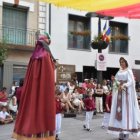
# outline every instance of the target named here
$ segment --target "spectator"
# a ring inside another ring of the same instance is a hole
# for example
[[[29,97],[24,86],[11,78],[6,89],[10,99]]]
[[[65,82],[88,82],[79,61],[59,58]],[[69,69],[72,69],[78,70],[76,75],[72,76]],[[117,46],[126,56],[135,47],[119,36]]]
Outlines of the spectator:
[[[86,91],[87,89],[87,87],[89,83],[89,80],[88,79],[84,79],[84,83],[83,81],[82,86]]]
[[[95,104],[94,99],[92,96],[93,92],[91,91],[88,92],[88,96],[85,100],[84,98],[85,109],[86,107],[86,113],[85,124],[83,125],[84,129],[86,129],[88,131],[92,131],[92,129],[90,129],[90,123],[92,119],[93,115],[93,112],[95,108]]]
[[[8,99],[8,95],[6,91],[8,89],[5,87],[4,86],[0,92],[0,106],[7,106]]]
[[[9,109],[11,115],[12,113],[13,118],[15,118],[17,113],[17,99],[15,95],[15,93],[14,93],[9,102],[9,107],[8,105]]]
[[[78,107],[78,113],[81,113],[81,110],[84,109],[84,104],[81,97],[81,94],[78,93],[77,88],[75,88],[73,93],[72,96],[72,102],[74,106]]]
[[[87,88],[90,89],[94,90],[95,88],[94,80],[95,79],[91,78],[89,83],[87,84]]]
[[[61,112],[62,114],[62,106],[63,106],[61,102],[61,95],[60,97],[61,93],[62,92],[56,92],[56,101],[55,99],[56,103],[56,140],[59,140],[59,137],[58,137],[61,132],[61,126],[62,116]]]
[[[13,81],[13,82],[10,92],[9,96],[11,97],[15,92],[15,88],[19,86],[17,86],[17,81]]]
[[[77,74],[75,73],[74,72],[72,76],[72,80],[74,83],[75,87],[78,87],[79,86],[78,77],[77,79]]]
[[[66,83],[61,83],[59,87],[60,92],[64,92],[66,89],[67,88],[68,88]]]
[[[69,88],[68,88],[62,93],[61,98],[61,102],[69,106],[65,109],[67,109],[67,113],[69,113],[69,108],[73,109],[71,110],[75,110],[75,109],[71,103],[71,94],[69,92]]]
[[[17,100],[17,104],[18,108],[19,108],[21,96],[23,86],[24,82],[24,79],[20,79],[19,85],[18,89],[17,87],[15,93]]]
[[[0,111],[0,123],[3,124],[7,124],[11,122],[13,122],[13,118],[12,117],[7,111],[7,107],[6,106],[2,106],[2,111]]]
[[[69,93],[73,93],[74,88],[75,90],[75,85],[74,81],[71,81],[67,83],[69,89]]]
[[[106,97],[109,93],[109,88],[107,84],[107,80],[103,80],[103,86],[102,84],[103,92],[103,110],[105,110],[106,106],[106,102],[105,104],[106,100]]]
[[[106,100],[105,105],[106,103],[106,109],[104,115],[102,124],[102,128],[106,128],[105,127],[107,128],[109,124],[110,114],[112,102],[112,92],[111,90],[107,96],[106,95]]]
[[[97,84],[97,86],[95,92],[95,97],[96,105],[96,109],[97,113],[103,113],[103,90],[100,84]]]

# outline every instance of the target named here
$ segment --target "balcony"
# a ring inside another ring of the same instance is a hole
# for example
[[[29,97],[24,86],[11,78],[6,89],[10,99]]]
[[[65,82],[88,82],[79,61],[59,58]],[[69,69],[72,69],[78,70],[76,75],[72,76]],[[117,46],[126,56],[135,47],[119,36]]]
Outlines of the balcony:
[[[29,48],[33,48],[35,44],[36,36],[36,31],[38,30],[34,30],[26,29],[28,30],[16,28],[14,27],[10,27],[1,25],[0,28],[0,40],[1,40],[5,39],[8,45],[9,44],[11,48],[13,45],[14,49],[15,47],[21,49]]]

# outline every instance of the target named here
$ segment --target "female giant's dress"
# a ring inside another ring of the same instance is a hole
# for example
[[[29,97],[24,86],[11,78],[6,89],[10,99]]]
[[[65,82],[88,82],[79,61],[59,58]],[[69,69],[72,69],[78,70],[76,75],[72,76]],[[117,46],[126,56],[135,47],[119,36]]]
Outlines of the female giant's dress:
[[[22,92],[18,115],[16,121],[14,130],[13,137],[18,140],[53,140],[55,139],[54,135],[55,127],[55,110],[54,83],[54,63],[51,57],[51,53],[45,49],[45,45],[44,47],[45,42],[41,41],[38,41],[35,49],[30,59],[27,72],[26,75]]]
[[[133,70],[127,69],[125,70],[119,70],[117,74],[116,75],[116,80],[113,85],[113,92],[112,97],[113,95],[112,104],[111,113],[109,125],[108,130],[109,133],[116,134],[122,133],[127,134],[132,133],[138,135],[136,136],[140,136],[140,111],[138,105],[135,88],[135,84],[134,77],[132,71]],[[119,93],[117,85],[121,82],[123,82],[123,86],[124,85],[128,88],[124,88],[121,93]],[[117,99],[121,99],[121,100],[120,104],[116,102],[119,100]],[[122,97],[119,96],[122,95]],[[121,115],[118,114],[121,113]]]

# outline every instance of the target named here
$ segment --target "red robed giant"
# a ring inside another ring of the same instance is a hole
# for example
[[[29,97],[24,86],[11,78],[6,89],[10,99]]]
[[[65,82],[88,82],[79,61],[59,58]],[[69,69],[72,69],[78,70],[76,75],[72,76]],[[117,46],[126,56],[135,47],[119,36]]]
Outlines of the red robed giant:
[[[41,40],[37,41],[36,47],[31,57],[29,62],[24,84],[22,92],[18,115],[16,120],[14,132],[13,137],[17,139],[18,140],[32,140],[30,139],[37,140],[54,140],[55,122],[55,107],[54,86],[54,64],[52,55],[49,49],[48,48],[48,44],[41,37]]]

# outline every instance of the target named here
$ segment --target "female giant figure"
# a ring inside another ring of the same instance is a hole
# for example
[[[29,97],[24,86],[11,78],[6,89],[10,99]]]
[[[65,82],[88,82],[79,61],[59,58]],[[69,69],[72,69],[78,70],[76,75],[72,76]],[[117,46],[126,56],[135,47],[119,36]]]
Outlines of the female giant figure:
[[[138,136],[140,136],[140,111],[138,105],[136,93],[135,88],[135,82],[134,77],[132,72],[133,71],[128,68],[128,64],[126,60],[122,57],[120,59],[120,64],[121,68],[116,75],[115,79],[116,79],[113,83],[113,92],[112,97],[113,95],[112,104],[111,113],[109,125],[108,130],[109,133],[117,134],[119,136],[119,140],[128,140],[129,136],[129,134],[135,134]]]

